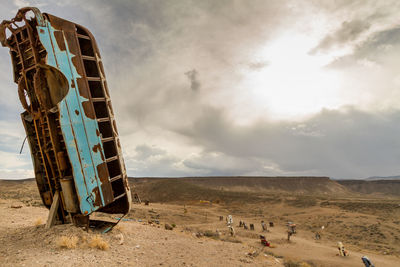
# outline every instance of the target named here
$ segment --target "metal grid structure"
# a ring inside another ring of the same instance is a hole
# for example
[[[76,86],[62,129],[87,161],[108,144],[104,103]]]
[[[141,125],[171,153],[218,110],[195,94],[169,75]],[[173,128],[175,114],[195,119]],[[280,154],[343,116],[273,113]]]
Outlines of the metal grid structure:
[[[81,26],[46,13],[42,13],[36,8],[27,7],[19,10],[15,18],[9,21],[3,21],[0,26],[0,40],[3,46],[9,47],[13,66],[14,82],[18,84],[18,95],[25,110],[21,115],[30,147],[37,185],[44,204],[50,208],[58,195],[61,203],[56,209],[57,219],[63,223],[68,222],[70,218],[85,217],[95,211],[111,213],[126,213],[130,210],[131,196],[109,93],[100,54],[94,37],[88,30]]]

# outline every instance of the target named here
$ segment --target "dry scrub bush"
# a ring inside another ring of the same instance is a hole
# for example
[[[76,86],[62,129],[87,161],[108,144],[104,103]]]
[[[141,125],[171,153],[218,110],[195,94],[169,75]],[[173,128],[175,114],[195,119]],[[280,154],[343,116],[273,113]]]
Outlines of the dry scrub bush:
[[[62,236],[58,239],[57,244],[60,248],[66,248],[71,249],[76,248],[78,241],[78,237],[76,236]]]
[[[43,219],[41,218],[37,218],[34,222],[35,227],[36,226],[40,226],[39,225],[43,224]]]
[[[101,250],[108,250],[109,248],[109,244],[99,235],[95,235],[97,236],[92,237],[89,243],[89,246],[92,248],[97,248]]]
[[[220,238],[219,234],[215,231],[209,230],[205,230],[203,233],[204,236],[209,237],[214,239],[218,239]]]

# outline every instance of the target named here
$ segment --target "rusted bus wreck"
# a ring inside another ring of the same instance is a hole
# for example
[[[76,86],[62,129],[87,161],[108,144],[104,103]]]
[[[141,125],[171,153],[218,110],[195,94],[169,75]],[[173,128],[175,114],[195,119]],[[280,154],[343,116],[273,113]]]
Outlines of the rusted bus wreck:
[[[75,224],[87,223],[89,215],[96,211],[111,213],[125,214],[130,210],[131,196],[112,107],[99,51],[93,35],[85,28],[79,25],[52,15],[40,12],[37,8],[27,7],[19,10],[15,18],[9,21],[2,21],[0,28],[0,40],[2,45],[9,48],[14,72],[14,82],[18,84],[18,95],[25,110],[21,115],[29,144],[37,183],[44,205],[50,209],[49,220],[53,211],[55,220],[66,223],[72,219]]]

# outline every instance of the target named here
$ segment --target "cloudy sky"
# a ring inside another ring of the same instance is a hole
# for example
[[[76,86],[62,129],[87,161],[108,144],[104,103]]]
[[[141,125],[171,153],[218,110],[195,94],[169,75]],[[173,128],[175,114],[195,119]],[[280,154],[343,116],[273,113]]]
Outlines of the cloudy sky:
[[[400,1],[336,0],[325,1],[239,0],[180,1],[166,0],[87,0],[83,1],[35,0],[1,0],[0,19],[11,19],[19,7],[36,6],[45,12],[82,24],[91,30],[99,43],[122,143],[128,175],[133,176],[284,175],[321,175],[336,178],[363,178],[376,175],[387,176],[400,174],[400,23],[398,15],[400,11]],[[0,54],[0,178],[21,178],[33,176],[28,146],[18,155],[25,134],[19,116],[22,109],[17,97],[16,85],[12,81],[11,64],[7,48],[1,48]]]

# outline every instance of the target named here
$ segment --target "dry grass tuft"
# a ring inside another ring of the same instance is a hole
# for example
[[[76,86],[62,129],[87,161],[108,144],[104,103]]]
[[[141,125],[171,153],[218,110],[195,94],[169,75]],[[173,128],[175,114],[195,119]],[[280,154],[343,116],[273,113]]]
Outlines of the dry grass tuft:
[[[89,242],[89,246],[92,248],[97,248],[101,250],[108,250],[109,248],[109,244],[99,235],[95,235],[97,236],[92,237],[90,241]]]
[[[37,226],[42,225],[44,222],[42,218],[38,218],[34,221],[34,225]]]
[[[78,239],[78,237],[76,236],[62,236],[58,239],[57,244],[60,248],[64,248],[73,249],[77,247]]]

